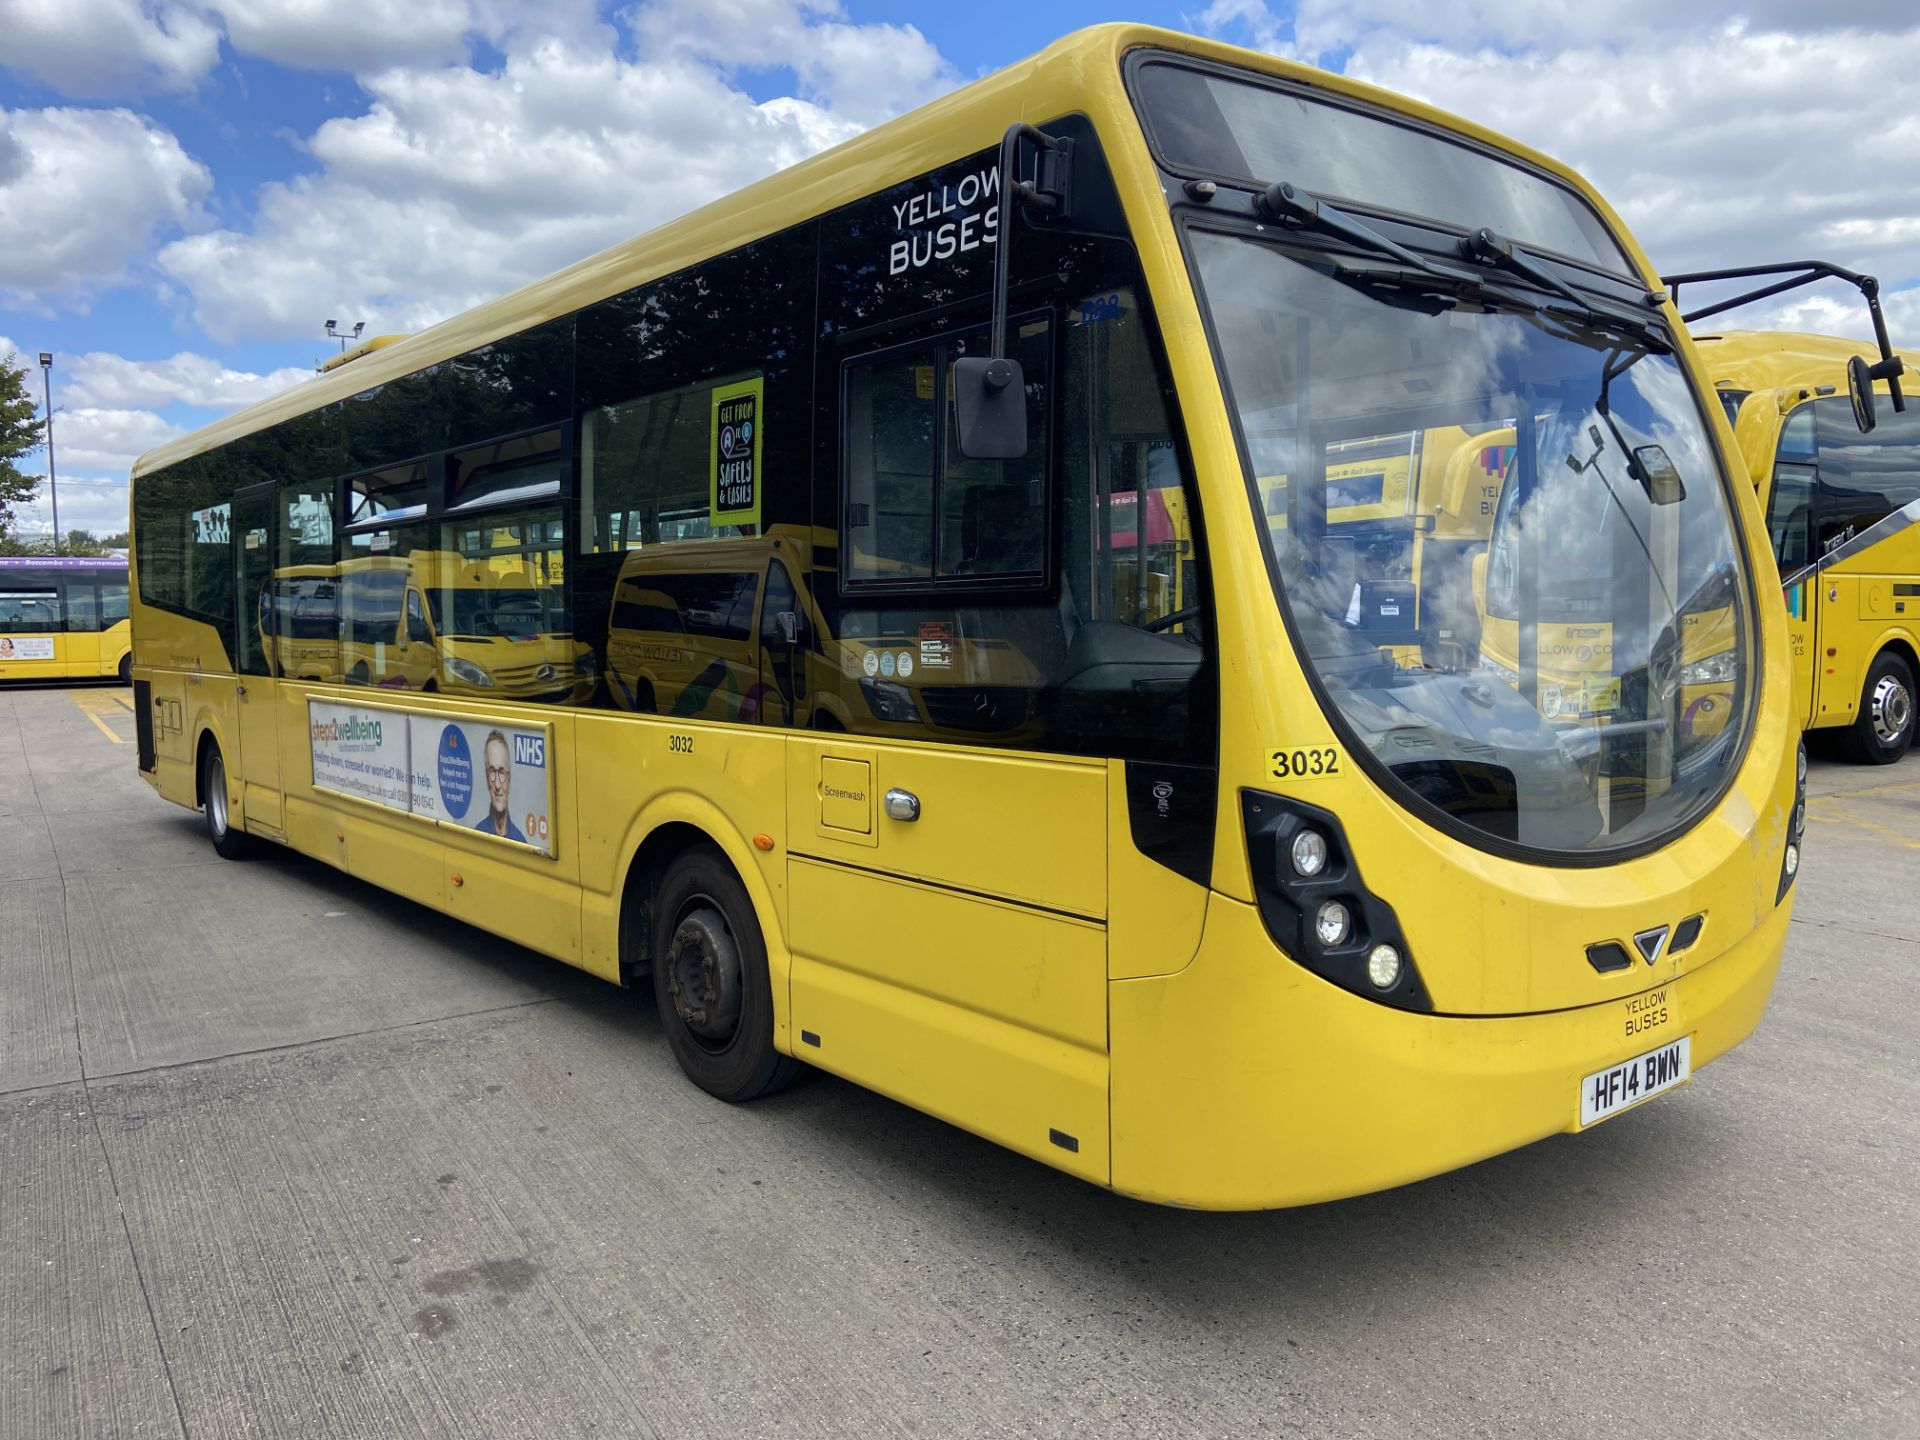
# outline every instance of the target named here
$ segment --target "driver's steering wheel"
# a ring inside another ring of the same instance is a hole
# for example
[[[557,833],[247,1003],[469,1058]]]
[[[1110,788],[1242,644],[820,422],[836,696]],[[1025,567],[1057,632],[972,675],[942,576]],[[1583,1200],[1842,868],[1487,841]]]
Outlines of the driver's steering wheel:
[[[1145,623],[1141,628],[1150,633],[1160,633],[1179,623],[1197,618],[1201,612],[1201,606],[1193,605],[1172,612]]]

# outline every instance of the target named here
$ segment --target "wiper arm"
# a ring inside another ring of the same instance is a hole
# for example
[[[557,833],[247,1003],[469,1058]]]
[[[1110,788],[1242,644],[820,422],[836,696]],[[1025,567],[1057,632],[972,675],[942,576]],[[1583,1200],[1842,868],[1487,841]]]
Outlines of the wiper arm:
[[[1330,233],[1388,256],[1413,269],[1450,280],[1462,279],[1461,273],[1435,264],[1378,232],[1363,222],[1288,182],[1269,184],[1256,200],[1257,207],[1273,218],[1304,230],[1318,230]]]
[[[1490,268],[1506,270],[1561,296],[1590,319],[1597,313],[1590,301],[1542,265],[1517,244],[1488,227],[1483,226],[1474,230],[1457,244],[1462,255]]]
[[[1331,267],[1334,278],[1356,287],[1390,290],[1455,299],[1474,298],[1489,304],[1557,317],[1569,317],[1595,328],[1629,335],[1643,352],[1665,355],[1672,349],[1650,322],[1636,315],[1597,306],[1576,294],[1574,300],[1577,310],[1566,304],[1546,302],[1507,286],[1498,285],[1485,273],[1454,272],[1435,266],[1423,266],[1417,271],[1401,267],[1364,265],[1336,259]]]

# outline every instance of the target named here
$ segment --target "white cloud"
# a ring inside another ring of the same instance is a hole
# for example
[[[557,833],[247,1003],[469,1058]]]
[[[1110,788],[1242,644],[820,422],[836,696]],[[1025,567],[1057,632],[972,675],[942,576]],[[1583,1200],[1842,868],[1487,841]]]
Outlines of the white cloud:
[[[148,410],[95,407],[68,407],[57,399],[54,426],[57,471],[125,477],[140,455],[187,432]]]
[[[1872,37],[1845,31],[1800,34],[1754,31],[1737,22],[1675,42],[1671,37],[1637,37],[1623,44],[1514,55],[1379,38],[1354,51],[1348,72],[1473,118],[1571,164],[1612,201],[1659,267],[1667,272],[1815,257],[1878,273],[1891,290],[1920,280],[1920,171],[1898,159],[1920,140],[1920,122],[1909,105],[1909,78],[1920,65],[1920,28]],[[1847,332],[1862,333],[1865,308],[1834,290],[1840,308],[1802,312],[1852,316]]]
[[[205,355],[181,351],[168,359],[140,361],[113,354],[95,352],[60,361],[64,378],[60,398],[62,403],[117,412],[132,409],[156,410],[172,403],[225,411],[247,406],[313,377],[310,369],[288,368],[262,374],[231,369]]]
[[[683,55],[635,62],[550,39],[514,48],[497,74],[463,68],[398,69],[362,79],[373,101],[364,115],[327,121],[309,140],[320,173],[262,188],[251,230],[224,229],[178,240],[160,251],[159,266],[191,293],[195,319],[215,338],[307,336],[327,314],[369,323],[369,331],[418,328],[615,243],[856,133],[859,127],[817,104],[791,97],[758,104],[705,63]]]
[[[729,75],[742,68],[790,67],[799,79],[804,97],[865,126],[875,123],[942,94],[959,83],[959,75],[915,25],[845,24],[840,5],[828,0],[657,0],[631,12],[632,29],[651,55],[694,57],[723,68]]]
[[[0,65],[30,75],[68,96],[98,98],[153,90],[178,91],[191,89],[217,63],[220,32],[200,5],[155,3],[151,0],[0,0]]]
[[[0,303],[41,311],[79,302],[125,278],[130,264],[143,255],[156,232],[192,224],[213,182],[206,168],[185,153],[172,133],[127,110],[52,109],[0,111]]]
[[[79,528],[99,537],[124,532],[129,528],[129,487],[124,477],[119,479],[70,473],[62,466],[57,479],[61,532],[65,534]],[[14,507],[16,533],[26,536],[52,534],[52,511],[44,483],[31,500]]]

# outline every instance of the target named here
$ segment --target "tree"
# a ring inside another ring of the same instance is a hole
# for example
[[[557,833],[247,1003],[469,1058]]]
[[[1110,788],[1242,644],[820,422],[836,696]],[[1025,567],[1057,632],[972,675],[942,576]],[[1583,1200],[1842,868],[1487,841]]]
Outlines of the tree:
[[[44,430],[28,386],[28,372],[13,354],[0,355],[0,537],[12,530],[14,507],[31,500],[40,483],[39,476],[23,474],[15,462],[39,449],[44,441]]]

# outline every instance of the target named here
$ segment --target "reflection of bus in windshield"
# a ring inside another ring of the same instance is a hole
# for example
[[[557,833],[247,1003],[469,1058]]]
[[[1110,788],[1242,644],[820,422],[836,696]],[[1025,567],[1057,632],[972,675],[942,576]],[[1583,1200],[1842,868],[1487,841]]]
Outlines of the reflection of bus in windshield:
[[[508,570],[449,551],[417,551],[405,556],[368,556],[345,561],[338,568],[340,675],[346,682],[393,689],[436,690],[538,701],[577,703],[592,691],[595,679],[591,650],[575,642],[558,587],[535,583],[524,570]]]

